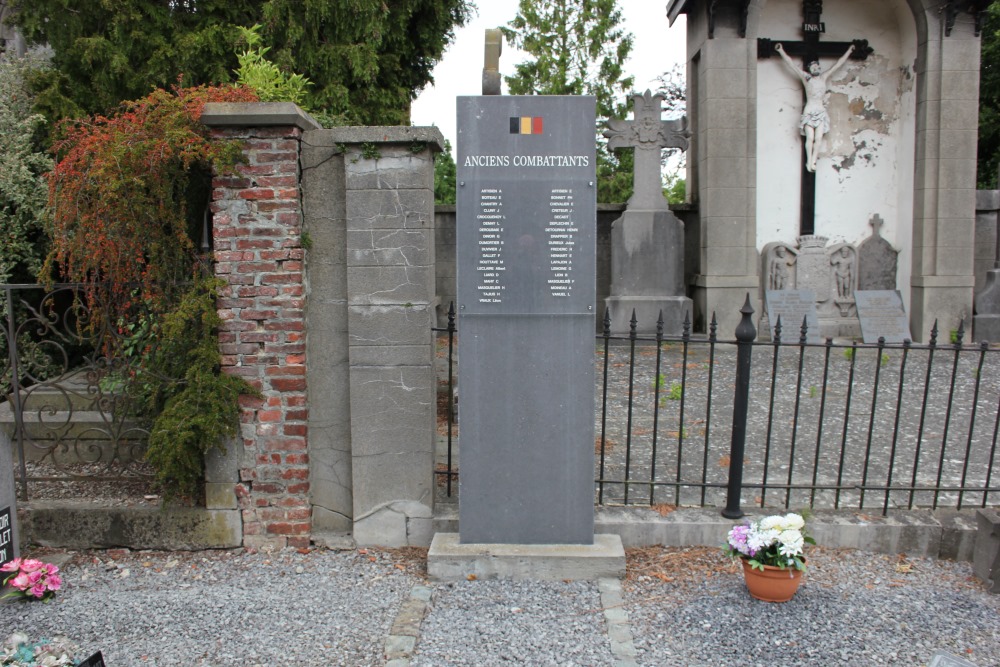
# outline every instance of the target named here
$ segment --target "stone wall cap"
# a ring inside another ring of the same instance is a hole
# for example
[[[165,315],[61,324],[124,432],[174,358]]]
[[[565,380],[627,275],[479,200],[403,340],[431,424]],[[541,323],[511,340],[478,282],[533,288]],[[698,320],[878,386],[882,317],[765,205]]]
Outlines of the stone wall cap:
[[[323,126],[295,104],[288,102],[258,102],[254,103],[206,103],[200,121],[210,127],[258,127],[293,126],[303,130],[315,130]]]
[[[343,126],[311,131],[302,139],[312,146],[335,146],[339,144],[383,144],[400,143],[404,144],[421,143],[427,144],[433,151],[440,152],[444,150],[444,138],[438,127],[412,126]]]

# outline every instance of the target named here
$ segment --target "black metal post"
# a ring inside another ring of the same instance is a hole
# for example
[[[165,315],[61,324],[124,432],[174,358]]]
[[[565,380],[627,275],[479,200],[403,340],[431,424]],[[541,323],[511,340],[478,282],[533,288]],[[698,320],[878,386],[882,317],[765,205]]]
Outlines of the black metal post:
[[[752,321],[754,310],[751,305],[748,292],[744,305],[741,309],[742,319],[736,329],[737,351],[737,365],[736,372],[729,474],[726,507],[721,513],[723,517],[731,519],[741,518],[744,514],[740,508],[741,501],[742,481],[751,372],[752,344],[756,336],[756,330]]]

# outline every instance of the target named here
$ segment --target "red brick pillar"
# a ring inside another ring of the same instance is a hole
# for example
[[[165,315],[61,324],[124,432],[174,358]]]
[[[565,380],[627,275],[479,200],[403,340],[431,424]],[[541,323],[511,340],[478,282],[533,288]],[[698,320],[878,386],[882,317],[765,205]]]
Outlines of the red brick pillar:
[[[214,177],[212,203],[215,274],[226,282],[220,293],[218,312],[224,323],[219,331],[223,371],[243,377],[261,392],[261,398],[241,398],[241,424],[238,474],[235,491],[242,514],[244,547],[258,548],[307,547],[311,529],[306,393],[304,252],[301,235],[302,216],[299,183],[300,138],[303,130],[319,127],[292,104],[266,103],[258,104],[208,104],[201,121],[213,128],[215,138],[244,141],[244,160],[232,175]]]

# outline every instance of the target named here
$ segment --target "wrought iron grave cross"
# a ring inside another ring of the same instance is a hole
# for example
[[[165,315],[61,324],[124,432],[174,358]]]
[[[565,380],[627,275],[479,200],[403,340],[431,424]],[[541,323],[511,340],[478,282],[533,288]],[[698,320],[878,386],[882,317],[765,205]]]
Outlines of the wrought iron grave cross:
[[[802,31],[804,36],[801,41],[790,41],[767,38],[758,38],[758,59],[764,59],[779,55],[774,46],[780,42],[787,56],[802,57],[804,68],[808,72],[808,65],[822,57],[840,57],[853,45],[854,49],[849,59],[863,61],[873,52],[867,40],[859,39],[848,42],[820,41],[820,35],[825,32],[825,24],[822,20],[822,0],[803,0],[803,20]],[[800,207],[800,235],[813,235],[815,230],[815,172],[809,169],[805,142],[803,142],[803,150]]]

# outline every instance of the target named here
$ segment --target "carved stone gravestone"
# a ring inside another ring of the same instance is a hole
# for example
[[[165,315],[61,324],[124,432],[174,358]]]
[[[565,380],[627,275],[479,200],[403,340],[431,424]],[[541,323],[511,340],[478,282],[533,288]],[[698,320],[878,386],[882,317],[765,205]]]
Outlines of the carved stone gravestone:
[[[898,251],[880,235],[880,229],[884,223],[880,216],[876,213],[869,222],[873,229],[873,233],[858,246],[858,290],[893,290],[897,288],[896,281],[898,257]]]
[[[668,121],[661,119],[662,95],[653,95],[647,90],[645,94],[633,96],[634,121],[608,120],[609,129],[604,132],[612,149],[634,147],[634,192],[623,215],[613,223],[610,294],[605,303],[611,315],[611,329],[614,334],[628,334],[633,310],[636,315],[640,334],[655,334],[658,315],[663,314],[665,334],[681,334],[685,315],[690,314],[692,302],[685,294],[684,275],[684,225],[670,210],[662,192],[660,169],[661,149],[665,147],[686,148],[688,143],[685,119]]]
[[[814,343],[821,342],[819,323],[817,314],[815,294],[810,290],[770,290],[766,291],[766,305],[769,321],[773,330],[780,318],[782,329],[782,341],[799,340],[803,319],[807,327],[807,342]]]
[[[904,310],[902,300],[898,290],[860,290],[855,293],[856,305],[864,343],[869,344],[877,343],[880,337],[887,343],[901,343],[905,340],[912,340],[909,328],[909,322]]]
[[[780,242],[767,243],[761,251],[761,291],[808,290],[815,296],[815,325],[810,328],[809,337],[859,337],[861,333],[857,317],[854,295],[858,277],[858,253],[855,247],[847,243],[827,244],[828,239],[822,236],[806,235],[797,238],[798,246]],[[763,336],[776,320],[768,308],[766,317],[761,320]],[[788,336],[790,322],[783,316],[784,337]],[[801,326],[801,316],[795,327]]]
[[[10,439],[4,431],[0,430],[0,477],[0,565],[19,556],[19,550],[18,539],[15,480],[13,473],[13,455]]]

